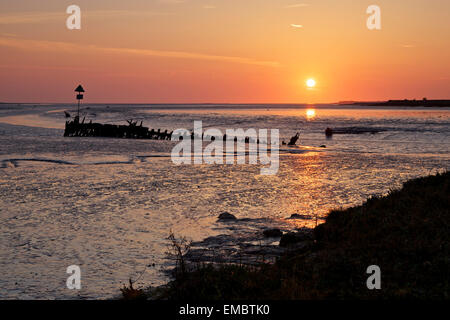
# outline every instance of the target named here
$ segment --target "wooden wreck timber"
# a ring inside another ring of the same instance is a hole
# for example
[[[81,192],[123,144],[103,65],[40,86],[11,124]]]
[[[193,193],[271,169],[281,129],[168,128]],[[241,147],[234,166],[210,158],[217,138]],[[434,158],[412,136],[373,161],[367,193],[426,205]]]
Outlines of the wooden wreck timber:
[[[139,139],[168,140],[172,140],[172,135],[175,141],[179,141],[185,139],[201,139],[207,141],[214,141],[216,137],[212,136],[197,135],[192,132],[188,135],[173,134],[173,131],[169,132],[166,130],[164,131],[151,129],[143,126],[142,121],[137,126],[137,121],[127,120],[128,125],[101,124],[99,123],[85,122],[85,117],[80,123],[78,115],[71,121],[66,121],[64,135],[66,137],[103,137],[116,138]],[[259,139],[255,140],[251,138],[247,137],[239,139],[236,136],[231,138],[226,135],[222,136],[223,141],[231,140],[238,141],[242,141],[247,144],[253,142],[260,143]],[[298,135],[290,140],[294,138],[298,139]]]
[[[66,121],[64,135],[66,137],[108,137],[117,138],[140,139],[170,140],[173,133],[166,130],[162,132],[159,128],[157,131],[143,126],[141,121],[140,125],[137,125],[137,121],[127,120],[128,125],[120,125],[108,124],[92,123],[92,121],[85,123],[85,117],[80,123],[78,115],[71,121]]]

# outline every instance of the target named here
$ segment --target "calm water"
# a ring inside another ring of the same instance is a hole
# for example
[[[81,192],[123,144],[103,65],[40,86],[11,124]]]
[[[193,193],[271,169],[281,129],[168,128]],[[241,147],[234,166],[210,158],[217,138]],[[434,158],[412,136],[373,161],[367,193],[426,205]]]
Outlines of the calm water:
[[[139,284],[161,284],[168,280],[162,270],[170,265],[165,256],[169,231],[196,240],[219,234],[251,232],[263,217],[266,224],[288,229],[303,226],[312,227],[331,209],[359,204],[370,195],[384,194],[408,179],[450,169],[450,109],[393,109],[347,108],[332,106],[241,106],[235,105],[159,106],[91,105],[82,109],[88,120],[121,124],[130,118],[143,120],[145,126],[162,129],[193,128],[193,120],[203,120],[203,128],[256,128],[279,129],[282,140],[287,140],[298,131],[301,135],[300,146],[295,148],[282,147],[280,151],[280,169],[276,176],[260,176],[260,165],[193,165],[175,166],[169,156],[175,142],[92,138],[63,138],[64,110],[75,113],[74,106],[0,105],[0,298],[107,298],[118,294],[119,288],[131,278],[135,278],[151,262],[157,267],[147,269]],[[327,140],[323,132],[326,127],[360,127],[381,129],[378,134],[339,135]],[[80,265],[82,272],[82,291],[66,290],[66,267],[73,264]],[[222,211],[233,213],[239,218],[250,218],[232,230],[216,220]],[[303,220],[284,220],[293,213],[305,215]]]

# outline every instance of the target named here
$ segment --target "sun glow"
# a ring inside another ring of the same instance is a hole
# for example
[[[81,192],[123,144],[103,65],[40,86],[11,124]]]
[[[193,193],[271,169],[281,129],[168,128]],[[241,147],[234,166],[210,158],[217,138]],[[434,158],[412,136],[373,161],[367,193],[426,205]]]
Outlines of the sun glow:
[[[316,86],[316,81],[313,79],[308,79],[306,82],[306,84],[308,88],[312,88]]]
[[[316,116],[316,112],[315,109],[307,109],[306,111],[306,115],[307,119],[311,119],[315,117]]]

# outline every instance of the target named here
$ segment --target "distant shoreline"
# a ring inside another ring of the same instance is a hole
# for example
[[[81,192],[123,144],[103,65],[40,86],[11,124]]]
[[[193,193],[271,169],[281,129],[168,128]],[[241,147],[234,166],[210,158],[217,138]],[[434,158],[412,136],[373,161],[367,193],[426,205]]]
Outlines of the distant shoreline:
[[[412,99],[414,100],[403,99],[405,100],[391,100],[379,102],[358,102],[354,101],[344,102],[339,102],[338,105],[347,105],[370,106],[395,106],[402,107],[400,106],[407,107],[450,107],[450,100],[429,100],[425,98],[421,100]]]

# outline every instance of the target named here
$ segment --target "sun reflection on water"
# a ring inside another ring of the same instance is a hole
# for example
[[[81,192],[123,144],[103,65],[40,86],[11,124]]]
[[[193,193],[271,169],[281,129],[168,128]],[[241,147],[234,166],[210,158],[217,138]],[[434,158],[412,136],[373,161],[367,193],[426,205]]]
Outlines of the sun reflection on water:
[[[312,108],[306,110],[306,118],[309,120],[313,120],[311,119],[315,118],[316,114],[316,110],[314,109],[310,109]]]

